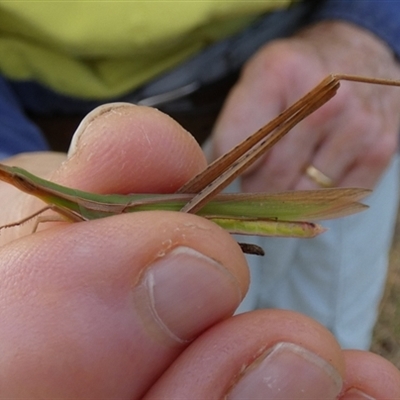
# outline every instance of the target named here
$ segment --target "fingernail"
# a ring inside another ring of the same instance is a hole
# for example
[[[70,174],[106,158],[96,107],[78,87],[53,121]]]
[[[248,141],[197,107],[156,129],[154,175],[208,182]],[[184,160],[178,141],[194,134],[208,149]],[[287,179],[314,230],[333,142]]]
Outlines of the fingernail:
[[[74,134],[72,138],[68,152],[66,157],[71,158],[75,154],[80,144],[79,143],[81,140],[83,135],[87,130],[88,126],[96,119],[101,115],[105,113],[110,112],[120,107],[133,106],[132,104],[128,103],[110,103],[99,106],[86,115],[79,125]]]
[[[240,379],[228,395],[228,399],[256,399],[260,398],[283,399],[335,399],[340,392],[342,385],[342,379],[338,372],[327,362],[315,354],[295,344],[289,343],[279,343],[255,360],[251,365],[247,367]]]
[[[341,400],[374,400],[375,398],[368,395],[364,393],[357,389],[353,388],[344,393],[341,397]]]
[[[219,263],[190,248],[181,246],[176,248],[160,258],[147,268],[134,290],[134,304],[147,329],[157,329],[166,334],[176,342],[186,342],[217,321],[232,314],[242,299],[239,283],[231,273]]]
[[[78,143],[80,140],[83,134],[89,125],[97,115],[97,107],[96,109],[92,111],[84,117],[84,118],[80,123],[73,135],[71,141],[67,154],[67,158],[71,158],[76,152],[78,147]]]

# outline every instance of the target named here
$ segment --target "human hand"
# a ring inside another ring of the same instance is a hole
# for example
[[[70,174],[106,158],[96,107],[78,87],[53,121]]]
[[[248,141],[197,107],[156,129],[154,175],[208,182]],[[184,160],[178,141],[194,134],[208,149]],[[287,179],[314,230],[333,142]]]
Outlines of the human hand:
[[[400,92],[399,88],[356,83],[343,82],[336,96],[321,108],[297,126],[284,138],[255,166],[242,176],[242,190],[253,192],[266,191],[271,192],[296,189],[316,189],[316,184],[305,175],[305,169],[311,164],[334,181],[334,186],[351,186],[373,188],[375,184],[387,166],[397,147],[400,123],[399,118]],[[363,76],[400,79],[400,69],[393,55],[383,42],[365,30],[343,22],[322,22],[300,32],[292,38],[275,41],[261,49],[246,66],[237,84],[230,93],[215,127],[213,141],[215,158],[222,154],[277,115],[305,94],[330,73],[358,74]]]
[[[72,224],[50,223],[31,236],[28,224],[2,232],[0,236],[1,325],[0,398],[118,398],[122,399],[161,398],[298,398],[299,392],[306,398],[343,398],[362,398],[354,390],[375,398],[400,398],[400,374],[391,364],[377,356],[362,352],[342,352],[332,335],[323,327],[306,317],[288,311],[266,310],[230,317],[248,288],[248,272],[244,258],[239,248],[228,234],[212,223],[194,215],[164,212],[143,212],[126,214],[94,221]],[[133,106],[113,106],[93,113],[81,128],[70,158],[63,163],[64,156],[46,153],[27,155],[10,160],[65,185],[99,193],[172,192],[205,166],[204,157],[193,139],[173,121],[157,111]],[[18,219],[38,206],[32,199],[7,185],[0,185],[1,218]]]

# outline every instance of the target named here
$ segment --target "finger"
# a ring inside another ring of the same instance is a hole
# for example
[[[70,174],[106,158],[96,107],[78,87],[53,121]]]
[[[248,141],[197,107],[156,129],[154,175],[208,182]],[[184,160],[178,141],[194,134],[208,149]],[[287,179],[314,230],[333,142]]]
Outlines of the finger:
[[[398,369],[388,361],[377,355],[372,353],[362,351],[350,350],[346,350],[344,353],[346,368],[346,378],[344,384],[343,393],[340,399],[368,399],[372,398],[377,399],[395,399],[400,398],[400,373]]]
[[[218,156],[247,136],[254,132],[307,93],[318,81],[324,77],[319,67],[315,67],[315,73],[311,76],[304,65],[308,65],[307,51],[298,51],[287,46],[284,42],[277,41],[261,50],[248,64],[241,79],[229,96],[215,127],[214,138],[214,144]],[[264,191],[273,192],[293,188],[299,177],[299,172],[314,151],[320,137],[320,131],[315,129],[310,132],[310,127],[318,126],[321,120],[325,119],[332,113],[336,106],[331,104],[328,108],[324,107],[298,125],[275,145],[258,164],[244,173],[242,178],[242,188],[246,191],[255,192]]]
[[[65,186],[100,193],[137,193],[141,192],[158,193],[173,192],[194,175],[206,167],[206,163],[203,153],[193,137],[171,118],[154,109],[126,104],[114,104],[100,107],[87,116],[78,129],[73,141],[70,157],[60,166],[65,157],[56,153],[32,153],[8,159],[8,164],[20,166],[43,177],[48,177]],[[10,210],[0,215],[0,225],[17,221],[42,208],[45,204],[31,196],[27,196],[18,190],[4,183],[0,183],[2,192],[0,203],[3,210]],[[32,233],[34,220],[15,228],[4,230],[0,238],[2,245],[18,237]]]
[[[385,119],[379,109],[366,106],[359,95],[352,94],[353,87],[343,86],[342,98],[339,98],[346,107],[338,110],[338,114],[329,120],[324,122],[320,127],[323,132],[322,138],[302,170],[305,173],[307,166],[312,165],[332,180],[334,186],[351,186],[373,188],[390,161],[397,148],[397,128],[391,119]],[[318,183],[303,173],[294,188],[300,190],[317,188]]]
[[[206,162],[201,149],[193,137],[171,118],[155,109],[123,103],[116,103],[103,106],[90,113],[81,124],[76,133],[72,142],[68,160],[53,178],[65,184],[74,183],[74,187],[90,191],[110,193],[155,192],[159,193],[174,192],[191,177],[206,167]]]
[[[340,143],[342,135],[336,134],[333,139],[323,142],[322,146],[310,157],[311,161],[307,163],[303,169],[298,181],[293,188],[297,190],[303,190],[320,188],[325,186],[321,182],[325,180],[330,182],[328,186],[343,187],[354,187],[373,188],[387,166],[393,154],[394,145],[390,148],[381,150],[383,146],[377,143],[374,150],[368,149],[361,146],[353,145],[351,141],[345,139]],[[315,168],[315,174],[307,174],[307,167]]]
[[[258,169],[244,174],[242,178],[242,187],[245,192],[278,192],[293,189],[301,178],[305,165],[312,155],[318,139],[318,134],[308,136],[309,130],[304,131],[301,126],[289,133],[290,136],[285,137],[272,148],[265,157]]]
[[[369,188],[373,188],[381,177],[383,173],[387,168],[395,153],[398,146],[398,141],[397,134],[392,134],[398,130],[388,127],[387,129],[383,128],[381,132],[383,132],[382,136],[370,146],[359,153],[348,172],[341,181],[341,186],[359,186]]]
[[[0,181],[0,207],[2,211],[0,214],[0,226],[18,221],[43,207],[44,203],[39,200],[35,199],[31,196],[27,196],[18,189],[7,183]],[[2,163],[12,166],[18,166],[40,176],[46,176],[52,171],[60,165],[66,157],[60,153],[42,152],[44,153],[26,153],[3,160]],[[32,233],[32,224],[27,223],[22,226],[14,228],[0,230],[0,246],[23,235]]]
[[[355,119],[344,110],[335,117],[316,128],[323,132],[319,141],[314,151],[301,170],[302,173],[294,188],[299,190],[314,189],[321,186],[317,180],[307,175],[306,168],[311,165],[316,168],[321,174],[326,176],[332,182],[331,186],[343,186],[343,180],[346,179],[351,170],[354,166],[355,160],[367,149],[365,137],[362,139],[361,131],[365,136],[375,128],[366,125],[368,120],[370,124],[374,123],[367,118],[362,118],[362,114],[359,113],[359,118]],[[358,186],[365,187],[362,182],[358,182]]]
[[[355,118],[346,110],[350,106],[343,100],[348,94],[348,87],[344,86],[343,90],[332,99],[301,122],[293,129],[279,142],[273,148],[266,158],[264,168],[265,181],[272,182],[271,188],[275,191],[280,191],[290,189],[302,190],[319,188],[322,186],[314,179],[310,179],[306,172],[309,166],[316,168],[320,173],[321,177],[326,176],[335,186],[345,174],[350,166],[354,161],[354,157],[361,151],[357,141],[360,131],[365,131],[366,125],[365,120],[359,125],[346,123]]]
[[[0,366],[0,390],[2,398],[139,398],[187,345],[190,341],[212,325],[231,315],[243,297],[248,284],[246,263],[240,249],[227,233],[203,218],[182,213],[144,212],[135,214],[126,214],[94,221],[58,226],[15,241],[0,249],[0,280],[2,284],[0,299],[2,359]]]
[[[311,136],[305,140],[304,130],[299,126],[278,142],[261,160],[244,172],[242,179],[242,187],[244,191],[253,192],[265,191],[270,192],[277,191],[289,188],[298,178],[299,165],[302,166],[312,153],[314,146],[313,142],[317,141],[319,137]],[[245,80],[239,83],[230,96],[215,128],[214,144],[219,156],[225,150],[254,132],[270,120],[278,115],[280,103],[279,99],[284,95],[280,92],[273,93],[273,88],[266,91],[275,101],[265,100],[266,104],[262,111],[254,93]]]
[[[210,398],[251,399],[255,398],[288,399],[298,398],[301,392],[301,398],[335,399],[341,390],[344,371],[344,364],[341,350],[332,335],[318,323],[302,315],[293,312],[278,310],[262,310],[237,316],[218,325],[204,334],[191,345],[161,378],[148,394],[146,398]]]

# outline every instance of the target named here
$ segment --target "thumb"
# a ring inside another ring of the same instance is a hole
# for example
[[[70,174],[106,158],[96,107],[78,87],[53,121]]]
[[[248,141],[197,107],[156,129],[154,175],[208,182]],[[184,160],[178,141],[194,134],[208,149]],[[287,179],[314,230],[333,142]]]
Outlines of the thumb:
[[[68,159],[53,177],[58,182],[72,185],[80,189],[100,193],[173,193],[190,178],[206,167],[206,161],[201,149],[193,137],[171,118],[155,109],[123,103],[113,103],[99,107],[89,114],[78,127],[71,144]]]
[[[246,264],[239,248],[226,232],[205,219],[192,215],[167,212],[144,212],[120,215],[93,221],[57,226],[14,241],[0,249],[0,278],[2,285],[0,304],[2,359],[0,366],[0,398],[139,398],[195,337],[214,324],[232,315],[244,295],[248,282]]]
[[[122,103],[104,105],[94,110],[84,119],[75,134],[71,147],[69,157],[65,160],[64,154],[47,152],[39,153],[28,153],[5,160],[6,164],[19,166],[35,174],[72,188],[98,193],[162,193],[173,192],[194,175],[206,167],[206,162],[202,151],[192,136],[168,116],[154,109]],[[0,226],[18,221],[43,208],[44,203],[19,191],[6,183],[0,182],[1,198]],[[0,243],[4,244],[18,237],[32,233],[34,220],[15,228],[3,230],[0,236]]]

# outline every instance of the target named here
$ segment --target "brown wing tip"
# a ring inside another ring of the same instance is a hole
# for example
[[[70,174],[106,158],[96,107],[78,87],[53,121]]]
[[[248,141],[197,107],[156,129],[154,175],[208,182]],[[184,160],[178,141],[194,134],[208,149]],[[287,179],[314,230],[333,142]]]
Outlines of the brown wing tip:
[[[323,233],[327,231],[327,228],[324,227],[318,224],[313,223],[313,235],[308,237],[312,238],[318,236]]]

